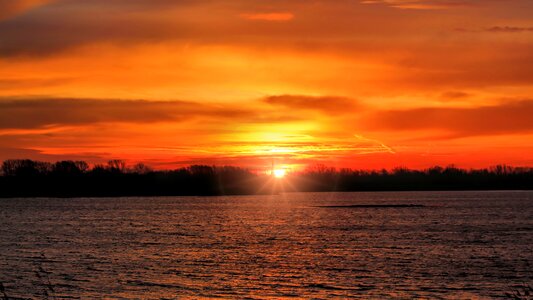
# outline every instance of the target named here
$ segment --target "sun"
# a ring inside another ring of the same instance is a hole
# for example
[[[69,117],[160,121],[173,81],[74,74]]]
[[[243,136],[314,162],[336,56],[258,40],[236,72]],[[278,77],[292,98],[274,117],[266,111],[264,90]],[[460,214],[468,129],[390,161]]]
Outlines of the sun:
[[[283,178],[286,174],[286,170],[284,169],[275,169],[273,172],[275,178]]]

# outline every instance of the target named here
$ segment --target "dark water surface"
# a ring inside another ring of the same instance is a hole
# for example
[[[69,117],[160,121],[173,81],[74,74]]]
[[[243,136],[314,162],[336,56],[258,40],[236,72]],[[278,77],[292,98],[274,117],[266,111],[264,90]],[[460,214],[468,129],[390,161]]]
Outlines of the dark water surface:
[[[525,284],[533,285],[533,192],[401,192],[397,193],[309,193],[268,196],[135,198],[77,199],[0,199],[0,280],[8,297],[43,299],[81,298],[86,299],[115,298],[121,299],[198,298],[258,299],[273,298],[449,298],[460,299],[501,297]]]

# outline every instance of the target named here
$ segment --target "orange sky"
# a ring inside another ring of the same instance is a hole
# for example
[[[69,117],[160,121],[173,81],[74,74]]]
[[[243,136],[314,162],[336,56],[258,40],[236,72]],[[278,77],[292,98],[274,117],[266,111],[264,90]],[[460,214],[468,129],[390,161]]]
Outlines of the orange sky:
[[[531,0],[315,0],[264,1],[254,0],[0,0],[0,159],[27,158],[46,160],[81,159],[94,163],[121,157],[131,163],[141,161],[160,169],[193,164],[237,165],[259,170],[269,167],[273,159],[280,165],[295,169],[318,163],[339,167],[363,168],[422,167],[453,164],[463,167],[484,167],[502,163],[523,166],[533,166],[533,4]]]

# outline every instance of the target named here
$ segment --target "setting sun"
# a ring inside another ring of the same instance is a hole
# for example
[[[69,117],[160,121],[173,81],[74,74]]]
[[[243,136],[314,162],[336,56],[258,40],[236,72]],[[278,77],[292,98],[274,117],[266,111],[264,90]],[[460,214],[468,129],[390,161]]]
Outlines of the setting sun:
[[[274,177],[279,178],[283,178],[286,174],[286,170],[284,169],[277,169],[273,171]]]

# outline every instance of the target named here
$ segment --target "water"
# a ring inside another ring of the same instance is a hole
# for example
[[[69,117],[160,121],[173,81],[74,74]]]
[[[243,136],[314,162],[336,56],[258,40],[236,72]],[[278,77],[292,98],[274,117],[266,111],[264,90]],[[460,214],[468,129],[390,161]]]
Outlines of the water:
[[[309,193],[268,196],[136,198],[76,199],[0,199],[0,279],[9,297],[44,299],[82,298],[173,299],[214,297],[231,299],[306,298],[459,298],[463,299],[500,297],[532,283],[533,237],[533,192],[403,192],[399,193]],[[368,208],[323,208],[316,205],[415,204],[425,207]]]

